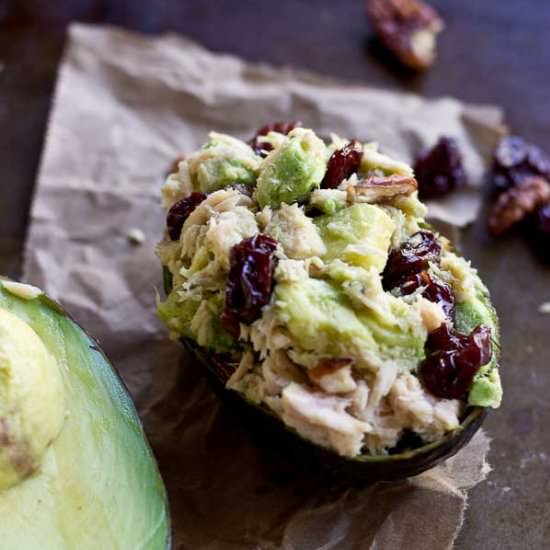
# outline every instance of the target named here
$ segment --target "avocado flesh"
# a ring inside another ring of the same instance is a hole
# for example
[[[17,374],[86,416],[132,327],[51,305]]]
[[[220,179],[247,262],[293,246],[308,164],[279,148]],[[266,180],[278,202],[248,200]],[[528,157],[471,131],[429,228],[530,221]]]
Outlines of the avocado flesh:
[[[370,204],[360,203],[340,210],[331,215],[320,216],[314,220],[320,230],[321,236],[327,249],[323,259],[327,261],[335,259],[340,259],[350,264],[368,269],[374,266],[380,273],[385,266],[391,241],[391,237],[395,229],[395,225],[389,216],[379,208]]]
[[[29,300],[17,298],[2,288],[0,292],[0,306],[26,322],[40,337],[48,350],[58,361],[64,384],[67,414],[62,430],[44,454],[40,468],[32,475],[11,488],[0,493],[0,535],[2,550],[40,550],[133,549],[166,549],[169,544],[169,519],[164,487],[133,404],[126,390],[95,342],[53,302],[44,296]]]

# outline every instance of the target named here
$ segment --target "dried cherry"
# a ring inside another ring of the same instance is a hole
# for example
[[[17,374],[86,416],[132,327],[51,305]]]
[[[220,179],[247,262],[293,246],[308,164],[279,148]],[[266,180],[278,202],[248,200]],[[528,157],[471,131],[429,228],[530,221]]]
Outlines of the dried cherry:
[[[463,187],[466,183],[466,176],[462,161],[462,156],[455,140],[448,137],[441,137],[433,148],[421,154],[416,160],[414,167],[415,175],[418,182],[419,197],[422,199],[430,199],[442,197],[458,188]]]
[[[183,224],[192,211],[206,198],[206,194],[199,192],[194,192],[187,197],[178,201],[172,206],[168,212],[166,222],[168,233],[171,240],[179,240]]]
[[[353,140],[342,148],[335,151],[329,159],[326,172],[323,180],[321,184],[321,188],[336,188],[342,181],[346,179],[354,173],[358,171],[363,155],[361,144],[357,140]]]
[[[402,295],[407,295],[411,294],[422,287],[421,295],[429,301],[435,303],[439,304],[442,308],[447,318],[452,319],[454,315],[455,303],[455,298],[451,288],[448,284],[431,275],[425,271],[408,276],[400,285],[400,291]]]
[[[508,136],[500,142],[494,153],[493,160],[493,166],[494,184],[498,191],[509,189],[511,187],[521,185],[527,179],[533,176],[540,176],[546,179],[550,180],[550,159],[541,149],[518,136]]]
[[[280,122],[275,122],[264,126],[259,129],[249,143],[255,152],[257,154],[264,157],[272,150],[271,144],[257,139],[262,136],[266,136],[270,132],[277,132],[286,135],[296,127],[301,127],[302,123],[299,121],[294,121],[286,122],[282,121]]]
[[[448,399],[461,399],[465,397],[478,370],[490,361],[492,354],[491,329],[483,325],[478,326],[468,335],[459,333],[450,327],[447,323],[443,324],[429,335],[426,344],[427,357],[419,366],[419,377],[426,389],[432,394],[438,397]]]
[[[278,242],[266,235],[258,234],[244,240],[232,247],[230,254],[230,268],[225,291],[225,307],[222,316],[222,321],[227,331],[235,337],[239,337],[239,323],[250,324],[261,316],[261,309],[269,302],[273,286],[273,274],[276,264],[275,252]]]
[[[391,251],[386,266],[383,273],[383,285],[385,290],[389,290],[398,286],[408,277],[411,275],[417,274],[428,269],[430,261],[435,261],[440,257],[441,247],[433,233],[426,231],[420,231],[416,233],[398,249]]]

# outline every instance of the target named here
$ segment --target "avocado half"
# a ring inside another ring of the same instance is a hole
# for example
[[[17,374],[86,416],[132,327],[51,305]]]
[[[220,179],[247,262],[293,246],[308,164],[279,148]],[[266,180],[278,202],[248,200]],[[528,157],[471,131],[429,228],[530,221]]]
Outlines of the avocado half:
[[[199,360],[205,369],[207,377],[220,397],[237,411],[246,422],[259,434],[268,433],[286,448],[291,455],[307,461],[311,459],[315,460],[316,465],[334,474],[341,480],[353,483],[369,483],[377,481],[394,481],[417,475],[435,466],[453,456],[467,444],[482,425],[489,411],[483,407],[468,407],[460,426],[435,442],[415,447],[409,447],[404,450],[386,455],[363,455],[356,457],[345,457],[313,443],[301,437],[295,430],[288,426],[266,406],[249,401],[239,392],[230,391],[225,388],[226,379],[223,375],[224,369],[218,357],[195,343],[192,339],[184,338],[180,341],[190,353]],[[168,294],[172,286],[172,276],[165,266],[163,272],[163,281],[164,291]],[[486,305],[495,312],[487,298]],[[473,318],[472,325],[477,321]]]
[[[65,400],[65,419],[59,435],[49,445],[36,469],[16,484],[0,492],[0,545],[3,550],[85,550],[89,549],[130,550],[140,549],[163,550],[170,547],[170,530],[167,497],[157,466],[131,399],[124,385],[94,340],[62,310],[59,305],[44,294],[26,296],[6,290],[3,279],[0,283],[0,308],[22,320],[34,331],[59,366]]]

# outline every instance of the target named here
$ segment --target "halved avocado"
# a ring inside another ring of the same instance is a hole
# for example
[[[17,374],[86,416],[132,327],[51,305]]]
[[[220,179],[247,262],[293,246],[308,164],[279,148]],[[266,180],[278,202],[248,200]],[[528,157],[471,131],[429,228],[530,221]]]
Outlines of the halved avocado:
[[[0,311],[16,325],[26,326],[26,334],[47,358],[51,356],[64,404],[62,421],[33,468],[24,470],[16,482],[0,488],[0,547],[5,550],[85,550],[89,549],[130,550],[138,549],[164,550],[170,546],[170,528],[166,493],[152,453],[133,404],[125,387],[94,340],[62,310],[60,306],[43,294],[29,292],[26,286],[18,287],[10,282],[0,281]],[[54,401],[51,409],[25,398],[32,415],[40,414],[39,423],[47,426]],[[0,343],[0,362],[1,366],[10,342],[3,339]],[[0,456],[5,453],[9,440],[0,439]],[[5,396],[6,381],[0,380],[0,395]],[[31,381],[27,379],[30,395],[34,392]],[[9,334],[11,329],[8,325],[2,334]],[[20,455],[25,456],[25,449],[22,445]],[[15,358],[11,365],[19,364]]]
[[[351,484],[366,484],[378,481],[393,481],[417,475],[433,467],[454,455],[467,444],[481,426],[488,413],[487,408],[477,407],[469,407],[459,427],[445,435],[442,439],[432,443],[399,451],[392,451],[387,455],[363,455],[355,457],[345,457],[302,438],[295,430],[288,426],[266,406],[249,401],[239,392],[225,390],[224,368],[219,366],[219,359],[213,356],[207,351],[197,346],[192,340],[184,339],[183,344],[204,366],[210,379],[219,395],[234,407],[262,439],[270,445],[283,445],[289,457],[311,462],[313,460],[315,465],[326,470],[342,481]]]
[[[204,367],[208,378],[219,395],[239,412],[244,422],[248,423],[263,440],[269,444],[279,444],[283,445],[289,457],[309,461],[313,460],[317,466],[333,474],[341,481],[352,484],[366,484],[378,481],[393,481],[417,475],[435,466],[454,455],[467,444],[482,425],[488,413],[487,407],[468,406],[459,427],[446,434],[443,438],[432,443],[417,446],[400,444],[386,455],[363,455],[355,457],[345,457],[304,439],[292,428],[288,426],[266,406],[247,400],[242,393],[227,390],[225,385],[231,371],[224,363],[224,357],[200,347],[192,339],[184,338],[181,341],[188,351],[197,358]],[[172,278],[167,268],[163,267],[164,290],[168,293],[172,286]],[[496,321],[496,315],[487,295],[483,295],[484,302]]]

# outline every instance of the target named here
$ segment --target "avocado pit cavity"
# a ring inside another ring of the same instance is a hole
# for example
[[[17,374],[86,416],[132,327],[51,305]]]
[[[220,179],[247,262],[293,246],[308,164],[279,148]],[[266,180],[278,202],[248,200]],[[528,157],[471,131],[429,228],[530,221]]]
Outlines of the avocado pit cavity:
[[[40,337],[29,325],[6,309],[0,309],[0,492],[21,482],[39,467],[48,448],[61,432],[65,416],[65,404],[63,383],[58,364],[46,348]]]

